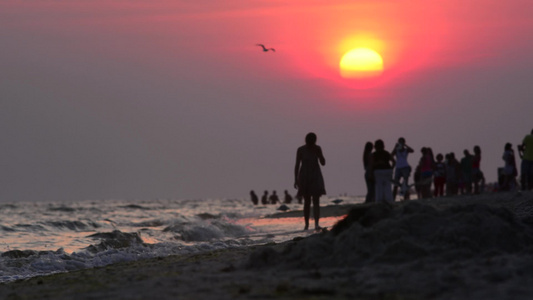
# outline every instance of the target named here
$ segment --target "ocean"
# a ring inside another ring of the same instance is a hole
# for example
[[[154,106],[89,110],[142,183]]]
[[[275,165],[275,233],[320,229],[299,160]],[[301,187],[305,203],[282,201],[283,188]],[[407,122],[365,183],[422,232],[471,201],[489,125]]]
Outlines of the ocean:
[[[244,199],[142,200],[109,200],[66,202],[50,202],[6,203],[0,204],[0,282],[7,282],[37,276],[103,266],[115,263],[151,258],[194,253],[236,247],[283,242],[298,237],[305,237],[315,232],[311,230],[303,231],[303,217],[267,218],[267,216],[277,213],[283,213],[279,209],[280,205],[253,205],[249,199]],[[333,226],[341,217],[321,218],[321,226]],[[362,203],[363,197],[341,197],[343,204]],[[335,198],[321,197],[321,206],[332,205]],[[302,210],[303,205],[296,203],[287,204],[291,211]]]

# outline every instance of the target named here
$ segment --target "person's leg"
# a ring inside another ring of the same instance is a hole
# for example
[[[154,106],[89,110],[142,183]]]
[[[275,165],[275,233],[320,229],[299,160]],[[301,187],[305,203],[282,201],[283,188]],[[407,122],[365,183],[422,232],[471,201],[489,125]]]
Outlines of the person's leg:
[[[527,176],[527,161],[523,159],[521,163],[521,170],[520,174],[521,180],[521,187],[522,191],[528,190],[527,189],[527,183],[528,185]]]
[[[393,199],[396,199],[398,188],[398,184],[402,184],[401,183],[400,181],[402,176],[401,171],[401,169],[396,168],[395,170],[394,177],[394,182],[392,194]]]
[[[315,229],[319,229],[320,208],[319,201],[320,196],[314,196],[312,197],[313,205],[313,211],[314,215]]]
[[[511,186],[512,174],[505,174],[503,177],[503,182],[500,190],[503,191],[509,191],[511,190]]]
[[[501,186],[499,186],[499,190],[501,191],[505,191],[509,190],[509,185],[510,175],[509,175],[505,173],[500,177],[502,178],[501,182]]]
[[[409,166],[405,168],[404,167],[403,176],[403,181],[402,185],[404,188],[405,189],[404,194],[404,200],[409,200],[410,196],[409,189],[410,191],[409,184],[409,179],[411,171],[411,167]]]
[[[427,174],[423,174],[422,177],[423,184],[422,187],[422,198],[426,199],[427,198],[431,198],[431,183],[432,185],[431,175]]]
[[[533,161],[527,161],[527,165],[528,185],[529,190],[533,189]]]
[[[481,185],[482,175],[480,170],[478,169],[477,168],[474,172],[473,176],[474,184],[474,194],[480,194],[481,192]]]
[[[392,169],[388,170],[385,170],[384,173],[384,182],[383,180],[384,186],[383,185],[384,192],[384,196],[385,202],[389,202],[390,203],[394,202],[394,199],[392,193],[391,185],[392,173]]]
[[[367,188],[367,194],[365,199],[365,203],[369,203],[374,201],[375,189],[374,179],[372,177],[370,173],[369,171],[365,172],[365,181]]]
[[[307,230],[309,227],[310,208],[311,201],[311,197],[307,195],[305,195],[304,197],[303,195],[304,201],[304,216],[305,226],[304,230]]]
[[[376,170],[374,171],[375,189],[375,202],[381,202],[383,201],[382,192],[382,180],[380,170]]]

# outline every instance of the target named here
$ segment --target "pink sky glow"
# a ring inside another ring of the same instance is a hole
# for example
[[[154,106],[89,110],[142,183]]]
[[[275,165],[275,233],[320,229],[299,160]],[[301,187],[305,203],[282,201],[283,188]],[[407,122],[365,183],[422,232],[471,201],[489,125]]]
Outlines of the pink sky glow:
[[[504,164],[501,158],[506,141],[516,145],[532,129],[533,9],[529,0],[347,1],[86,1],[7,1],[0,2],[0,58],[1,134],[3,141],[0,201],[37,200],[78,200],[100,198],[198,198],[245,197],[250,190],[292,190],[295,152],[309,130],[316,132],[328,163],[323,170],[329,195],[365,193],[361,156],[365,142],[382,138],[389,150],[401,135],[418,151],[408,161],[416,166],[421,146],[431,146],[435,153],[453,152],[461,159],[463,150],[480,144],[483,152],[482,168],[488,181],[496,181],[496,168]],[[340,77],[339,60],[346,51],[360,46],[372,48],[382,56],[384,68],[381,76],[365,79],[347,79]],[[262,52],[257,43],[276,48],[276,52]]]

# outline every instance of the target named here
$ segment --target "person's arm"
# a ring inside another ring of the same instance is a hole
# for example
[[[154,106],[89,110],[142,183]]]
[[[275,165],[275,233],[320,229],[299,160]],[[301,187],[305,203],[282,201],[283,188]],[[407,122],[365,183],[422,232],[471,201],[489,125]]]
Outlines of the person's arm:
[[[390,160],[392,168],[394,169],[395,167],[396,162],[392,155],[390,155]]]
[[[294,186],[297,190],[298,188],[298,176],[301,163],[301,154],[299,150],[297,151],[296,162],[294,172],[295,179]]]
[[[413,153],[414,151],[411,147],[406,144],[404,145],[408,152],[409,153]]]
[[[323,167],[324,166],[326,162],[325,163],[325,158],[324,158],[322,150],[320,146],[317,146],[318,156],[317,154],[320,163]]]

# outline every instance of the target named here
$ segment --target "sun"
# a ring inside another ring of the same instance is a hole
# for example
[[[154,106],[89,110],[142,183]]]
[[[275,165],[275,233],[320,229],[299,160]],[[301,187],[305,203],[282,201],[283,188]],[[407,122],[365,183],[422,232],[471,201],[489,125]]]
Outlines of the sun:
[[[341,59],[339,64],[341,76],[345,78],[362,78],[378,76],[383,72],[383,60],[380,54],[369,48],[354,48],[345,53]]]

